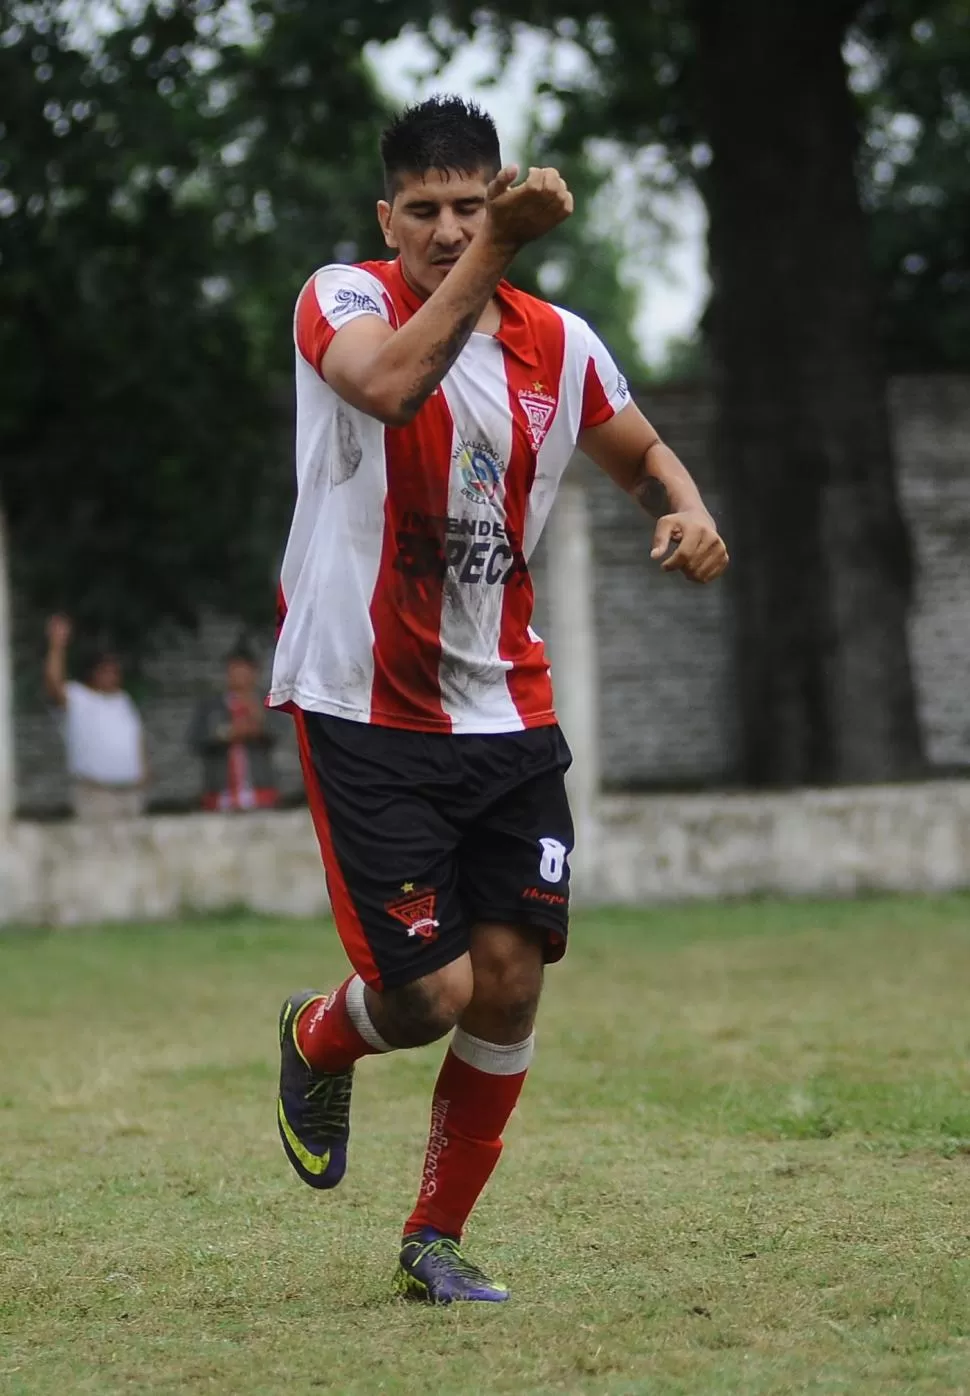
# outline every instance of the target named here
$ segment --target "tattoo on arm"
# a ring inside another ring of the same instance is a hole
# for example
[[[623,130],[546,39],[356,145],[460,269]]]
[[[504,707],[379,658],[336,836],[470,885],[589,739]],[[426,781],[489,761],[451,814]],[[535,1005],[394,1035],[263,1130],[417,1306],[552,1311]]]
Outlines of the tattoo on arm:
[[[631,493],[643,510],[656,519],[671,512],[670,500],[665,486],[659,479],[646,473],[646,463],[644,462],[643,477],[633,488]]]
[[[422,366],[424,370],[402,402],[403,408],[408,412],[417,411],[453,365],[473,330],[478,318],[476,314],[470,312],[458,322],[449,336],[433,345]]]

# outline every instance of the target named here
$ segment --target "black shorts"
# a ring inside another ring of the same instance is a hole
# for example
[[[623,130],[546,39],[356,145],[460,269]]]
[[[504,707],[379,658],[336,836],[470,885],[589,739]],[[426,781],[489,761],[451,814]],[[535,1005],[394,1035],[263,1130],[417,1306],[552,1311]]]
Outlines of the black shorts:
[[[320,845],[337,929],[354,968],[375,989],[409,983],[453,961],[468,950],[470,927],[485,920],[537,928],[543,936],[548,962],[564,955],[568,928],[569,854],[573,846],[573,828],[563,779],[572,757],[559,727],[551,726],[504,734],[462,735],[433,734],[381,727],[297,710],[295,716],[308,799]]]

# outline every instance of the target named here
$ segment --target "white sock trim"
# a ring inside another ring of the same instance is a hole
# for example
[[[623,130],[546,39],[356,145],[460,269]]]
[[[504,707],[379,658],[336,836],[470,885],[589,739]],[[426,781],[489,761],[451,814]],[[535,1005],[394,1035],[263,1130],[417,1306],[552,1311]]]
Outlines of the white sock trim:
[[[451,1040],[451,1050],[463,1062],[485,1073],[502,1076],[519,1074],[527,1070],[533,1058],[535,1042],[534,1033],[522,1042],[508,1045],[493,1044],[471,1035],[458,1027]]]
[[[354,1027],[363,1039],[378,1052],[388,1052],[395,1049],[378,1032],[374,1026],[366,1006],[364,990],[365,986],[359,975],[355,975],[349,982],[346,993],[346,1003],[348,1014]]]

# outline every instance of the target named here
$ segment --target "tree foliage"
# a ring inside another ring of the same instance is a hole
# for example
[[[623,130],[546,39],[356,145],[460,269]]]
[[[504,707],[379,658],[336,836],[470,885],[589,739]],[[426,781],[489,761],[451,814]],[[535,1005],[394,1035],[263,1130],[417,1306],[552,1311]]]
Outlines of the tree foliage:
[[[858,154],[859,189],[870,217],[872,264],[880,294],[879,328],[890,368],[898,370],[970,369],[970,42],[970,10],[964,0],[825,0],[847,39],[856,67],[853,77],[861,136]],[[644,5],[625,5],[613,0],[535,0],[528,5],[505,0],[430,0],[408,9],[412,18],[437,27],[438,43],[449,54],[482,25],[502,35],[507,49],[521,24],[537,25],[584,52],[589,78],[546,81],[542,87],[562,105],[562,124],[551,135],[550,149],[574,153],[596,137],[617,142],[631,152],[660,143],[676,172],[706,194],[712,141],[698,68],[697,27],[707,8],[701,0],[654,0]]]
[[[295,291],[311,266],[344,250],[372,220],[370,141],[384,110],[352,36],[329,36],[313,74],[271,5],[254,6],[251,28],[233,32],[233,6],[196,2],[150,5],[139,16],[121,7],[94,33],[53,3],[5,5],[0,43],[0,87],[5,92],[0,205],[0,430],[3,440],[3,495],[12,535],[17,608],[68,607],[84,625],[110,629],[117,642],[135,647],[159,621],[190,622],[205,602],[222,603],[243,614],[270,614],[271,572],[290,498],[290,461],[283,403],[291,360],[289,325]],[[352,128],[344,120],[345,102],[356,112]]]
[[[275,567],[290,503],[289,409],[292,301],[310,269],[324,261],[383,254],[374,214],[377,133],[387,111],[362,54],[363,40],[393,38],[404,21],[403,10],[301,0],[176,0],[71,8],[55,1],[0,2],[0,84],[5,96],[0,139],[0,434],[3,444],[2,496],[11,526],[18,617],[33,626],[38,608],[69,607],[83,630],[111,631],[115,641],[135,650],[162,622],[190,623],[209,602],[250,618],[269,615]],[[636,368],[628,296],[619,282],[619,250],[578,219],[517,269],[527,288],[554,266],[563,296],[594,321]],[[576,183],[592,198],[598,178],[580,152],[570,162]]]
[[[970,8],[961,0],[896,0],[863,9],[856,37],[863,53],[858,75],[867,134],[862,150],[861,176],[864,198],[871,217],[873,258],[880,289],[880,325],[890,367],[896,371],[970,370]]]

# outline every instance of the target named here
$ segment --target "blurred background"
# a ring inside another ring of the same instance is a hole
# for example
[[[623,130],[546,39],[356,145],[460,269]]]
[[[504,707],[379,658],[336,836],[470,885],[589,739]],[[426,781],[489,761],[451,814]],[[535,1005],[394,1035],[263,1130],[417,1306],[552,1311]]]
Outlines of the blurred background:
[[[796,10],[767,0],[676,0],[476,4],[387,0],[64,0],[60,3],[0,1],[0,539],[0,819],[61,820],[78,806],[62,687],[112,657],[117,673],[102,696],[127,695],[125,778],[150,813],[297,805],[303,800],[289,720],[257,709],[271,647],[276,574],[292,499],[292,302],[316,265],[382,255],[373,208],[379,190],[378,133],[390,110],[440,89],[474,95],[496,115],[507,158],[560,165],[578,197],[575,217],[516,259],[513,280],[586,316],[620,359],[645,411],[698,478],[733,552],[729,579],[702,593],[651,570],[643,516],[578,458],[536,562],[537,628],[549,639],[564,726],[580,758],[577,797],[594,825],[599,797],[869,785],[959,778],[970,765],[970,14],[962,0],[820,0]]]

